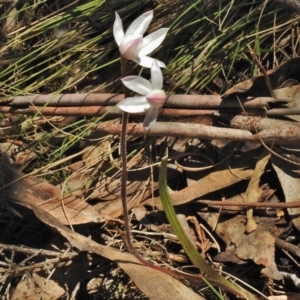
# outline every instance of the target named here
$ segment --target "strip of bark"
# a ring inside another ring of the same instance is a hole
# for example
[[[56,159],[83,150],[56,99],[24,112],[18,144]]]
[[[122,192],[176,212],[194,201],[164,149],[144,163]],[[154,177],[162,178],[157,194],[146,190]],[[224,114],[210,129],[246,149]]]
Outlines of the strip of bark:
[[[108,117],[113,118],[120,117],[122,113],[115,108],[117,107],[107,106],[83,106],[61,107],[51,107],[31,106],[24,108],[20,108],[5,106],[0,106],[0,113],[21,114],[34,115],[38,113],[38,112],[46,116],[83,116],[87,117],[102,116],[105,114],[109,113]],[[187,109],[165,108],[161,108],[159,116],[168,119],[170,118],[178,120],[180,118],[195,118],[195,122],[197,122],[197,118],[202,119],[206,116],[207,118],[211,118],[213,114],[219,113],[219,110],[207,109],[208,110],[200,109]],[[247,109],[247,114],[254,115],[264,115],[265,110],[255,109]],[[224,109],[223,111],[231,114],[238,114],[242,112],[242,110],[237,108],[232,108],[228,109]],[[131,114],[131,119],[134,119],[144,117],[146,113],[139,113],[135,114]]]
[[[82,94],[74,94],[44,95],[39,94],[26,96],[17,96],[9,101],[9,105],[14,106],[28,106],[32,104],[36,106],[92,106],[96,105],[101,106],[111,106],[115,105],[123,99],[124,99],[124,95],[99,93],[84,93]],[[241,103],[244,108],[269,108],[269,103],[281,102],[284,100],[279,100],[269,97],[250,97],[237,99],[228,97],[224,99],[219,95],[170,95],[167,100],[166,107],[183,108],[213,109],[216,108],[241,108]]]

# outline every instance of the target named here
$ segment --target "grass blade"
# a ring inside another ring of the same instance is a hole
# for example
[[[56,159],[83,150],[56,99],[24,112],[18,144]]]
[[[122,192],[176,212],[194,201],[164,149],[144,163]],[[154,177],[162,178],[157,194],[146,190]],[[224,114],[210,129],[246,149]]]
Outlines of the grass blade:
[[[205,278],[198,277],[202,279],[211,287],[210,282],[216,283],[220,287],[226,290],[244,297],[245,298],[251,300],[257,299],[256,296],[246,291],[242,288],[226,279],[211,267],[199,253],[195,247],[186,234],[178,220],[173,207],[170,200],[169,194],[167,190],[166,171],[167,173],[167,163],[168,159],[166,154],[166,156],[162,158],[160,171],[159,176],[159,190],[162,203],[168,220],[174,232],[178,238],[184,250],[194,265],[200,269],[207,277]],[[223,299],[221,295],[212,287],[217,296],[221,299]]]

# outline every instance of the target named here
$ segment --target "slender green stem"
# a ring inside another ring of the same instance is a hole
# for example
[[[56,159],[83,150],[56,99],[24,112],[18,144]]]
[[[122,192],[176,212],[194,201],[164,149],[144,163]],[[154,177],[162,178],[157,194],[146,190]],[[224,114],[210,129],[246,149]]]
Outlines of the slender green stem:
[[[210,283],[215,283],[226,290],[234,293],[247,299],[256,300],[256,296],[252,294],[235,284],[231,282],[224,277],[215,270],[207,263],[205,259],[201,257],[196,248],[189,238],[178,220],[174,209],[171,203],[170,197],[167,188],[167,182],[166,178],[168,157],[166,156],[162,158],[159,177],[159,188],[162,204],[168,220],[171,226],[179,240],[183,248],[193,264],[201,270],[206,275],[207,279],[202,275],[201,278],[214,292],[219,299],[224,299]]]

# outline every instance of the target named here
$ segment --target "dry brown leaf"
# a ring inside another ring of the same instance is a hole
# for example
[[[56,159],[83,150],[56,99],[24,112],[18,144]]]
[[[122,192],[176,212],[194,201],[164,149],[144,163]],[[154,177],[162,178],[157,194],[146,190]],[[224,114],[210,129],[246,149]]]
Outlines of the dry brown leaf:
[[[116,168],[112,169],[113,164],[105,159],[105,154],[107,157],[107,151],[109,141],[105,141],[104,145],[89,147],[83,156],[83,160],[82,164],[86,166],[71,174],[64,183],[64,191],[66,195],[70,189],[73,195],[83,198],[103,200],[92,207],[101,214],[107,217],[116,218],[123,214],[123,209],[121,199],[121,185],[119,169]],[[127,193],[128,209],[135,207],[142,201],[150,196],[158,187],[158,183],[153,181],[150,185],[150,168],[145,168],[140,170],[130,170],[128,174]],[[145,159],[143,155],[137,154],[128,163],[129,167],[137,166],[142,167],[145,163]],[[97,166],[96,174],[101,174],[96,179],[95,168]],[[94,180],[91,180],[92,176],[95,176]],[[102,155],[102,159],[98,158]]]
[[[245,260],[249,259],[253,260],[256,264],[265,266],[264,267],[261,272],[269,278],[271,279],[280,280],[282,277],[277,268],[275,261],[275,239],[269,231],[273,230],[276,218],[267,217],[267,218],[259,217],[261,218],[255,217],[255,220],[259,227],[254,231],[250,233],[245,233],[245,216],[237,215],[230,219],[226,218],[223,222],[219,217],[219,214],[215,213],[199,213],[202,218],[207,221],[210,226],[214,227],[216,222],[218,222],[215,231],[218,236],[225,242],[228,247],[228,254],[232,255],[233,253],[239,258]],[[234,253],[230,246],[235,245]]]
[[[277,156],[273,155],[271,159],[272,165],[277,175],[284,193],[286,203],[287,202],[295,202],[299,201],[300,189],[300,167],[293,164],[285,161]],[[287,211],[295,226],[300,231],[300,208],[287,208]],[[292,148],[288,151],[280,149],[281,148],[276,148],[276,152],[282,155],[288,153],[296,155],[294,156],[299,156],[299,150],[292,151]]]
[[[137,206],[139,207],[135,207],[133,211],[134,214],[137,221],[140,221],[146,216],[147,212],[146,208],[142,206]]]
[[[108,150],[109,148],[110,150],[112,141],[111,142],[109,139],[105,139],[107,140],[102,141],[96,145],[91,146],[87,147],[86,151],[82,154],[82,159],[84,163],[87,168],[94,166],[98,166],[99,163],[103,162],[107,158],[109,154]]]
[[[91,252],[105,257],[119,264],[119,265],[130,277],[143,293],[151,299],[169,299],[178,300],[187,299],[204,300],[201,296],[193,292],[193,291],[177,280],[170,276],[157,270],[151,269],[140,264],[134,257],[134,256],[128,253],[123,253],[117,250],[97,243],[71,230],[62,224],[52,215],[38,207],[34,206],[32,208],[37,217],[46,224],[56,230],[69,241],[71,245],[82,251]]]
[[[120,188],[121,184],[120,182],[120,178],[112,179],[108,176],[102,176],[99,180],[92,193],[90,197],[93,199],[97,198],[102,200],[109,201],[117,200],[121,198],[121,193]],[[138,179],[128,180],[127,185],[127,196],[128,200],[134,197],[138,194],[143,190],[145,185],[148,185],[148,180],[143,180],[145,176],[142,176]],[[149,197],[149,186],[146,190],[146,195],[142,197]],[[158,184],[154,184],[154,188],[157,188]]]
[[[300,107],[300,99],[299,95],[300,89],[300,85],[298,84],[299,85],[291,86],[287,87],[276,90],[274,90],[274,92],[277,98],[280,99],[288,99],[293,101],[289,102],[287,106],[290,107]],[[300,121],[300,116],[298,115],[287,115],[289,118],[294,120],[298,122]]]
[[[148,196],[152,193],[151,189],[152,185],[147,181],[134,181],[130,182],[127,182],[127,186],[129,194],[127,197],[128,205],[129,210],[136,207],[143,200],[150,197]],[[120,188],[119,184],[121,182],[119,181],[117,190],[115,190],[115,194],[110,195],[116,199],[103,204],[103,203],[96,204],[94,207],[100,214],[112,217],[113,218],[117,218],[123,214],[123,209],[121,201]],[[157,183],[152,183],[155,189],[158,185]]]
[[[100,145],[95,145],[87,147],[83,153],[81,162],[76,162],[75,169],[76,165],[82,167],[75,171],[67,178],[63,184],[64,195],[72,193],[72,195],[83,198],[88,191],[89,194],[89,199],[93,199],[97,197],[90,194],[89,189],[95,181],[99,183],[102,178],[107,179],[105,172],[107,169],[111,168],[111,165],[106,163],[107,158],[109,154],[107,150],[111,148],[109,140],[105,140],[98,144]],[[95,173],[99,173],[101,172],[104,174],[98,179],[96,178]],[[102,168],[104,164],[106,167]]]
[[[259,185],[260,179],[263,174],[270,157],[270,153],[266,150],[263,150],[263,152],[259,158],[257,162],[254,170],[248,185],[246,192],[246,201],[244,202],[258,202],[261,197],[263,191],[262,190]],[[249,233],[253,231],[257,228],[257,225],[253,218],[253,210],[251,207],[250,209],[246,209],[247,221],[246,228],[246,232]]]
[[[72,194],[72,195],[77,197],[83,199],[85,195],[92,183],[91,178],[93,170],[91,169],[83,169],[85,170],[81,170],[81,172],[76,172],[76,171],[71,175],[60,185],[63,191],[63,193],[64,197],[69,195]]]
[[[91,198],[95,198],[104,200],[108,203],[101,202],[94,205],[94,207],[97,211],[103,215],[110,216],[113,218],[116,218],[123,214],[123,209],[121,201],[121,190],[120,188],[121,184],[119,176],[115,178],[104,175],[99,179],[99,181],[94,188],[94,190],[90,196]],[[127,188],[127,195],[128,209],[134,208],[141,202],[149,197],[158,187],[158,182],[150,182],[149,178],[150,176],[150,171],[148,167],[147,169],[134,171],[130,171],[128,175]]]
[[[93,206],[93,209],[107,218],[116,218],[122,215],[123,211],[121,200],[121,188],[120,175],[114,176],[116,169],[108,175],[106,171],[111,168],[111,164],[106,162],[101,162],[94,160],[94,156],[89,159],[85,158],[84,164],[89,164],[90,168],[86,168],[84,167],[70,175],[63,184],[63,190],[65,199],[69,197],[69,191],[72,191],[72,195],[84,199],[88,197],[89,200],[94,199],[103,200]],[[150,196],[152,192],[158,188],[158,182],[151,182],[147,179],[150,177],[149,168],[139,171],[130,171],[129,173],[127,185],[127,193],[128,209],[135,207],[142,201]],[[91,161],[94,164],[98,163],[97,172],[102,174],[97,178],[92,179],[91,181],[92,175],[95,171],[91,166]],[[135,163],[140,163],[142,158],[139,156],[135,159]],[[93,147],[92,151],[97,151]]]
[[[4,159],[0,159],[0,185],[2,188],[0,191],[0,195],[1,205],[11,206],[16,207],[16,203],[28,207],[38,206],[52,214],[64,224],[80,224],[92,222],[101,222],[105,221],[94,208],[87,203],[71,195],[68,196],[62,199],[62,193],[61,189],[52,185],[45,181],[34,176],[27,176],[12,166],[9,162]]]
[[[14,290],[11,296],[11,300],[41,300],[39,299],[48,300],[54,300],[59,299],[65,294],[65,290],[56,283],[53,279],[45,277],[40,276],[34,272],[30,277],[28,274],[25,274]]]
[[[247,235],[244,234],[240,236],[233,241],[236,247],[236,255],[240,258],[245,260],[252,259],[255,263],[259,265],[263,265],[265,268],[262,269],[261,273],[265,275],[270,279],[281,280],[282,277],[277,268],[275,261],[275,238],[268,232],[264,230],[257,230]]]
[[[222,189],[242,181],[242,180],[247,179],[252,175],[253,171],[253,166],[255,162],[253,156],[253,152],[249,151],[251,152],[245,154],[238,158],[234,157],[219,166],[216,171],[213,172],[197,181],[193,184],[177,192],[170,195],[172,205],[180,205],[189,202],[193,200],[209,193],[215,191]],[[151,199],[147,200],[142,203],[143,205],[147,204],[148,205],[155,206],[159,209],[162,209],[160,197],[158,197]]]

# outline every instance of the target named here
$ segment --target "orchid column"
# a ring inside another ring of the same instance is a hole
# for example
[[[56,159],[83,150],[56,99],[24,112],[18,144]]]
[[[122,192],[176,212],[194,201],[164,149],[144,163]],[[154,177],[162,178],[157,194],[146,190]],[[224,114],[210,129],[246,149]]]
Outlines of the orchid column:
[[[121,188],[121,193],[124,219],[126,242],[128,251],[135,255],[139,260],[145,263],[140,256],[136,253],[131,241],[130,228],[127,205],[127,168],[126,145],[126,132],[129,113],[138,113],[148,111],[144,121],[144,127],[146,131],[154,124],[158,116],[159,108],[163,106],[167,98],[166,94],[162,89],[163,79],[160,67],[166,67],[164,63],[147,56],[154,50],[159,47],[167,34],[168,28],[162,28],[144,37],[143,36],[150,24],[153,18],[153,10],[143,14],[134,21],[124,34],[123,25],[121,19],[117,12],[113,28],[113,33],[121,55],[121,71],[122,81],[124,85],[124,91],[125,99],[118,104],[118,107],[123,110],[122,126],[120,142],[121,148],[122,169]],[[151,68],[151,83],[147,80],[139,76],[126,76],[126,66],[128,60],[132,60],[142,67]],[[135,97],[130,97],[129,89],[143,96]]]

